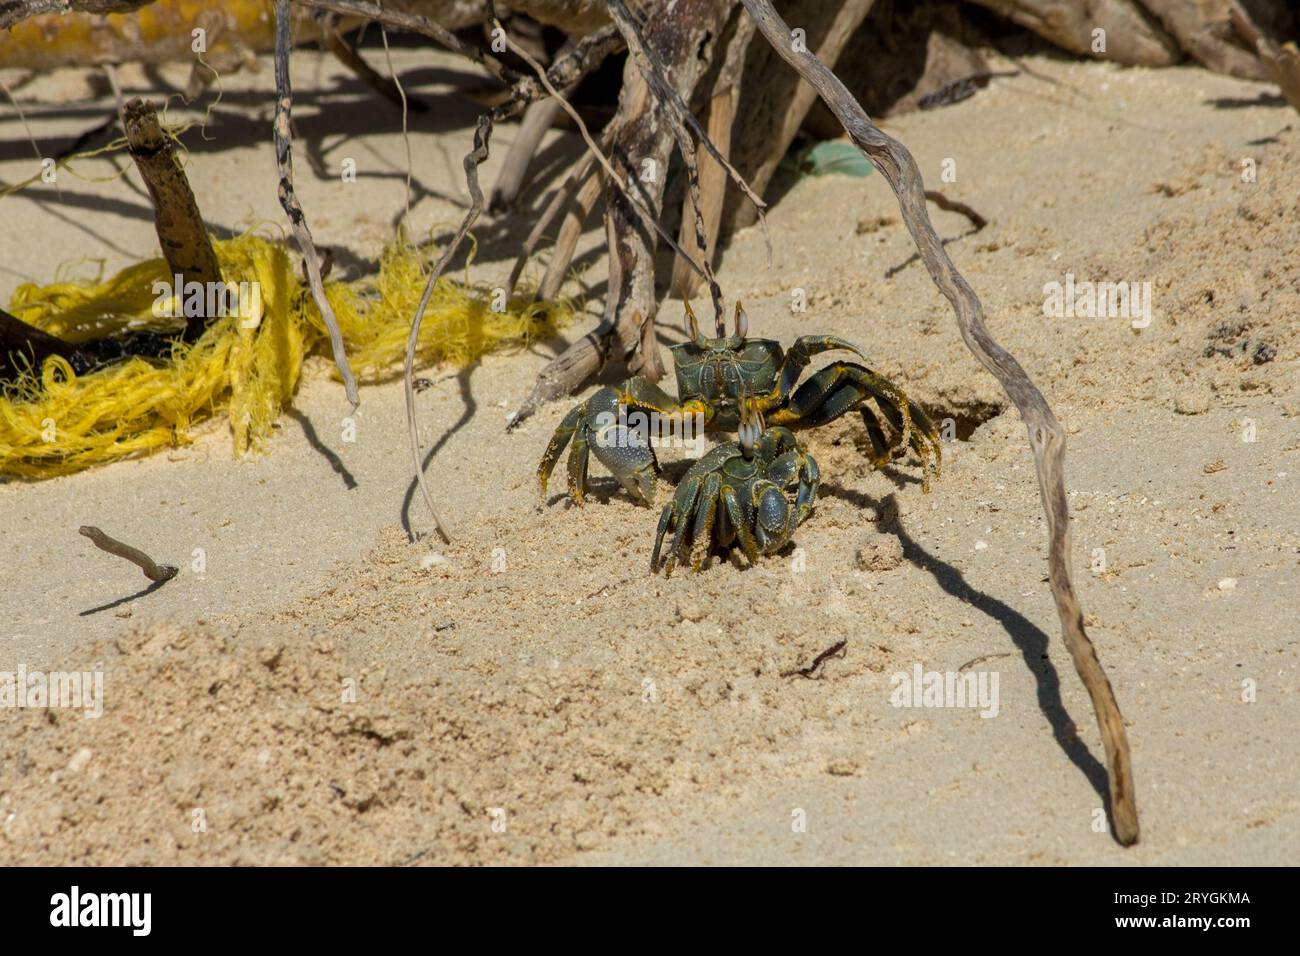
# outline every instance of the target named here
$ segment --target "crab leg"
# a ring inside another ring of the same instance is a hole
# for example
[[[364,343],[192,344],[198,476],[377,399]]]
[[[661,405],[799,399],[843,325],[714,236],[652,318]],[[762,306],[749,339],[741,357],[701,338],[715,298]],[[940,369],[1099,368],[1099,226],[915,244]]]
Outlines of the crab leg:
[[[661,515],[656,534],[656,540],[651,559],[651,572],[656,572],[660,566],[660,556],[663,539],[669,528],[675,528],[675,532],[665,564],[668,574],[676,563],[676,557],[680,552],[682,541],[698,494],[703,483],[702,479],[696,476],[688,475],[672,500],[665,507]]]
[[[694,525],[691,533],[692,541],[691,557],[692,570],[698,572],[711,548],[713,530],[721,486],[721,477],[715,471],[706,478],[696,510]]]
[[[805,335],[796,340],[784,357],[777,382],[770,393],[760,401],[761,409],[765,411],[784,403],[794,391],[798,379],[813,357],[823,352],[835,349],[847,350],[867,361],[867,356],[854,344],[837,336],[817,335]]]
[[[751,514],[747,514],[733,488],[724,485],[720,494],[728,517],[735,531],[742,549],[750,565],[756,565],[759,558],[759,548],[750,527]]]
[[[566,415],[552,437],[542,458],[537,472],[541,490],[541,494],[544,502],[548,482],[555,465],[577,429],[586,409],[586,403],[576,406]]]
[[[795,521],[791,529],[792,534],[794,527],[804,522],[813,509],[819,486],[820,474],[815,458],[796,448],[784,453],[774,460],[767,470],[767,478],[781,489],[786,489],[794,482],[798,481],[798,495],[796,500]]]
[[[568,490],[571,498],[575,504],[581,507],[584,501],[589,457],[589,429],[584,422],[578,429],[574,437],[568,460]]]
[[[936,433],[927,415],[897,387],[875,372],[856,364],[837,362],[821,370],[799,387],[786,406],[771,413],[768,421],[800,427],[813,427],[823,425],[862,405],[866,398],[873,397],[891,425],[901,434],[899,444],[913,448],[924,462],[934,458],[936,474],[941,460],[941,450]],[[879,421],[864,415],[864,421],[878,453],[881,449],[877,446],[884,434],[872,434],[872,425],[879,433]]]

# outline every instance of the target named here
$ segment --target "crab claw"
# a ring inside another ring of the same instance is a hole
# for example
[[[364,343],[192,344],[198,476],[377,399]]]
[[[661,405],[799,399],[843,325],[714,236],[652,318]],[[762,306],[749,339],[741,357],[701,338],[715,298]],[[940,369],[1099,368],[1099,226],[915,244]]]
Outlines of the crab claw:
[[[770,554],[781,549],[789,540],[793,533],[796,522],[791,520],[791,512],[786,498],[775,484],[765,481],[760,483],[757,492],[756,522],[754,530],[755,540],[761,553]]]
[[[638,428],[617,419],[614,412],[608,411],[598,419],[599,424],[592,432],[592,450],[600,462],[613,474],[628,493],[640,504],[652,505],[655,495],[657,462],[647,436]]]
[[[747,315],[744,310],[741,303],[738,299],[735,305],[735,315],[734,320],[735,334],[742,339],[747,337],[748,325]]]

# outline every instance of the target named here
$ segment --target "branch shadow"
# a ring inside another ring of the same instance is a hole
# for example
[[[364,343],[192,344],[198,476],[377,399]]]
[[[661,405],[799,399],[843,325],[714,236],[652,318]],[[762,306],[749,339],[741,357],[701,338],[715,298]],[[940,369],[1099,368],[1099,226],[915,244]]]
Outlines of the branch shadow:
[[[973,587],[959,570],[928,552],[907,533],[899,517],[896,497],[892,492],[880,500],[859,492],[822,483],[821,491],[874,513],[877,531],[895,536],[902,546],[905,559],[918,568],[931,574],[945,592],[990,617],[1003,627],[1021,654],[1027,668],[1036,680],[1038,706],[1050,724],[1054,738],[1064,754],[1086,778],[1103,802],[1109,819],[1113,821],[1106,766],[1094,756],[1079,735],[1061,699],[1059,675],[1047,655],[1049,637],[1043,630],[1009,605]]]
[[[422,471],[426,471],[436,455],[452,437],[466,425],[478,411],[478,404],[470,386],[471,376],[481,363],[478,359],[457,373],[456,378],[464,407],[459,419],[451,425],[428,451],[422,460],[421,467]],[[418,481],[413,477],[409,483],[404,495],[400,515],[401,524],[411,542],[417,541],[417,536],[412,527],[410,514],[412,503],[418,489]]]
[[[1255,107],[1285,107],[1289,104],[1282,95],[1260,91],[1255,97],[1225,97],[1209,98],[1203,102],[1215,109],[1239,109]]]
[[[85,617],[121,606],[127,603],[146,596],[161,588],[170,578],[166,580],[151,582],[147,587],[135,593],[96,607],[87,609],[79,612],[79,616]]]
[[[287,409],[287,414],[299,424],[310,446],[322,456],[329,464],[332,470],[341,477],[347,490],[352,490],[358,487],[358,483],[353,475],[336,453],[322,442],[312,422],[298,409],[291,407]]]

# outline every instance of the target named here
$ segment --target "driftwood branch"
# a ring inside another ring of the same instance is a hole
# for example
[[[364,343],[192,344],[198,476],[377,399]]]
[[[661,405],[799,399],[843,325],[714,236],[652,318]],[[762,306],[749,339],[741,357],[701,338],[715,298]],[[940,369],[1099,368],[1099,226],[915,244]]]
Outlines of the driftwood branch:
[[[741,81],[744,91],[744,122],[735,125],[731,147],[731,160],[761,195],[767,188],[817,99],[815,91],[782,65],[779,55],[765,43],[751,43],[746,52]],[[876,0],[838,0],[833,4],[820,0],[783,0],[782,10],[805,31],[805,44],[822,61],[833,68],[853,34],[860,28]],[[731,189],[724,205],[721,230],[724,236],[754,223],[755,210],[736,189]]]
[[[663,176],[654,176],[652,189],[637,189],[626,170],[636,161],[660,170],[666,168],[668,145],[654,124],[646,121],[653,100],[648,80],[630,64],[626,67],[619,111],[610,130],[618,167],[605,157],[577,113],[540,72],[536,61],[529,61],[551,93],[576,122],[589,150],[606,173],[607,192],[606,227],[610,250],[610,273],[606,312],[599,326],[567,349],[544,369],[526,402],[509,418],[508,429],[517,426],[543,403],[569,392],[599,369],[616,343],[624,355],[635,354],[628,370],[657,381],[664,373],[653,334],[654,288],[651,233],[657,233],[699,274],[708,275],[659,223],[658,214],[663,192]],[[700,11],[681,4],[675,14],[705,36],[710,19]],[[528,62],[528,54],[512,44],[511,48]],[[678,40],[679,50],[697,48]]]
[[[669,85],[653,55],[649,52],[635,20],[621,0],[609,0],[609,10],[628,45],[630,55],[658,101],[662,106],[687,175],[688,203],[694,229],[693,239],[697,250],[707,250],[709,245],[701,195],[699,168],[696,159],[696,146],[687,127],[691,123],[701,135],[701,141],[715,158],[729,169],[730,165],[699,127],[689,108]],[[722,306],[722,295],[708,256],[701,256],[700,264],[713,304],[718,337],[725,335],[725,317]],[[653,315],[644,317],[642,333],[643,351],[654,348]],[[694,264],[694,258],[679,246],[679,260]],[[761,206],[763,202],[750,193],[755,204]]]
[[[433,20],[423,16],[391,9],[361,0],[293,0],[297,5],[341,15],[371,20],[400,31],[420,34],[434,40],[445,48],[478,64],[498,79],[508,84],[517,82],[520,78],[518,73],[501,63],[497,58],[475,46],[465,43],[452,32]]]
[[[291,115],[292,103],[289,63],[291,17],[289,0],[275,0],[276,26],[275,73],[277,93],[273,133],[279,179],[278,195],[280,203],[288,217],[303,258],[312,295],[328,331],[333,357],[344,384],[347,397],[354,409],[361,404],[356,381],[350,367],[338,322],[325,295],[321,275],[321,263],[302,209],[293,188]]]
[[[792,33],[767,0],[741,0],[772,48],[813,86],[859,148],[876,165],[895,193],[906,225],[936,286],[952,305],[964,341],[975,356],[995,376],[1019,410],[1028,429],[1049,533],[1049,578],[1062,627],[1064,639],[1078,673],[1092,699],[1107,757],[1112,821],[1116,838],[1126,846],[1138,841],[1139,829],[1129,749],[1122,716],[1109,680],[1086,633],[1082,613],[1071,582],[1069,513],[1064,481],[1065,434],[1043,396],[1014,357],[994,340],[984,325],[982,305],[972,288],[951,262],[929,219],[922,177],[909,150],[877,128],[835,75],[818,58],[792,43]]]
[[[537,293],[542,300],[550,300],[558,295],[569,270],[581,233],[599,198],[602,187],[602,178],[593,166],[566,212],[554,245],[551,256]]]
[[[220,267],[191,187],[174,153],[173,144],[160,127],[154,105],[150,102],[134,98],[122,108],[121,113],[129,151],[153,201],[157,236],[171,275],[179,275],[181,283],[197,282],[204,285],[221,281]],[[205,316],[201,308],[195,315],[186,314],[185,342],[194,342],[200,337],[210,316]]]
[[[559,104],[550,98],[528,105],[514,141],[511,145],[493,188],[489,202],[489,210],[494,213],[504,212],[513,207],[527,179],[528,170],[546,133],[558,117],[560,110]]]
[[[662,238],[697,274],[704,275],[704,269],[659,223],[665,177],[660,174],[635,183],[638,171],[666,169],[672,142],[660,132],[660,110],[673,110],[671,101],[657,97],[647,71],[630,61],[625,67],[618,112],[612,122],[611,163],[601,162],[607,174],[605,222],[609,253],[609,278],[605,312],[597,327],[572,344],[542,370],[529,396],[509,420],[507,428],[514,428],[546,402],[571,392],[612,359],[627,360],[628,371],[657,381],[664,373],[652,323],[656,308],[653,256],[655,234]],[[636,36],[664,71],[678,102],[685,102],[697,85],[730,6],[706,0],[683,0],[657,12]]]
[[[1233,3],[1230,13],[1232,26],[1239,36],[1255,50],[1265,71],[1279,86],[1284,98],[1300,113],[1300,50],[1293,41],[1280,46],[1263,34],[1259,28],[1238,4]]]
[[[596,165],[595,157],[588,151],[575,163],[562,185],[557,189],[525,240],[505,286],[505,292],[507,300],[513,296],[519,279],[527,262],[557,216],[567,211],[576,198],[594,177]],[[608,147],[608,137],[605,138],[604,147]]]
[[[1176,64],[1182,57],[1177,41],[1160,26],[1146,10],[1147,0],[1092,0],[1086,3],[1073,0],[968,0],[987,8],[1036,33],[1064,49],[1076,54],[1110,60],[1127,65],[1166,66]],[[1096,48],[1094,30],[1105,30],[1105,50]]]
[[[753,21],[737,6],[737,15],[718,42],[720,52],[713,58],[719,66],[705,105],[707,138],[723,156],[731,157],[733,129],[742,91],[742,78],[747,52],[755,33]],[[709,155],[707,147],[702,143],[697,149],[696,161],[700,171],[700,185],[703,207],[700,211],[704,219],[708,246],[699,249],[685,205],[682,212],[679,242],[697,258],[715,261],[729,177],[726,170]],[[699,280],[682,261],[675,259],[669,286],[669,295],[683,300],[693,297],[698,288]],[[771,265],[771,246],[764,222],[764,229]],[[684,199],[684,205],[693,202],[689,196]]]
[[[6,29],[27,18],[47,14],[65,14],[69,12],[76,12],[100,14],[113,13],[129,13],[152,2],[152,0],[0,0],[0,29]]]

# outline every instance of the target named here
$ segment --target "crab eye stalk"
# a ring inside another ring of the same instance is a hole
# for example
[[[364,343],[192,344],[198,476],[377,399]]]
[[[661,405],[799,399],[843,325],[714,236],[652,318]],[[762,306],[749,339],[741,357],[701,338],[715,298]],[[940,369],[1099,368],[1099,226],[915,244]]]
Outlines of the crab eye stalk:
[[[761,411],[751,397],[741,401],[740,412],[740,420],[737,431],[738,439],[743,453],[746,458],[752,457],[754,449],[765,430],[765,422]]]
[[[747,337],[748,327],[747,315],[739,301],[737,301],[735,307],[735,315],[734,320],[735,334],[742,339]]]
[[[685,312],[683,323],[684,329],[692,341],[698,342],[701,338],[697,319],[689,300],[683,299]]]

